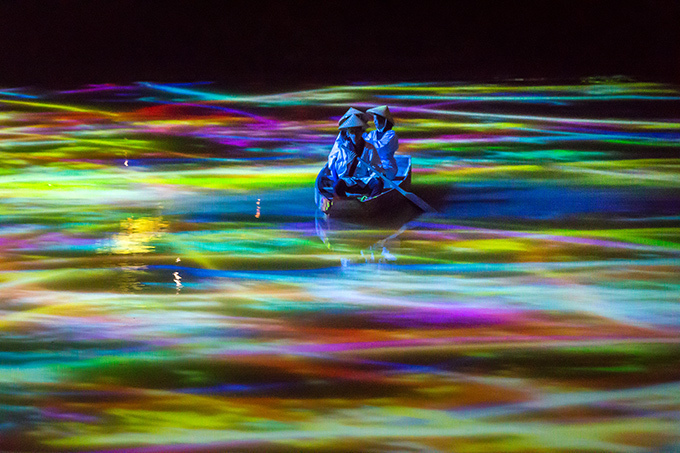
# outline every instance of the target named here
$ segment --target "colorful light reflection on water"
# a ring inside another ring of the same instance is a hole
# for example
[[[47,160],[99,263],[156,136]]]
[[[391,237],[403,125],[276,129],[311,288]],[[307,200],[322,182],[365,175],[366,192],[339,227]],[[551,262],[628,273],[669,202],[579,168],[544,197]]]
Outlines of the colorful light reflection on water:
[[[544,83],[355,85],[267,95],[227,94],[207,84],[98,85],[62,92],[21,89],[0,89],[0,390],[0,448],[4,451],[114,451],[118,452],[297,451],[615,452],[674,451],[680,446],[680,164],[680,90],[673,86],[612,80],[589,80],[575,86]],[[413,156],[414,190],[441,212],[388,223],[353,225],[320,218],[314,208],[312,183],[334,140],[336,119],[351,105],[359,108],[388,103],[398,122],[400,152]]]

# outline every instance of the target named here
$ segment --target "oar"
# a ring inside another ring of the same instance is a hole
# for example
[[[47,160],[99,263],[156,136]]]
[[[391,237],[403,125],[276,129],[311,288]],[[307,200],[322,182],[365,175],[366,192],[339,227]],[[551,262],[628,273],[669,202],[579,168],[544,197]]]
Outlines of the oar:
[[[424,212],[438,212],[423,200],[416,195],[410,192],[405,191],[397,184],[388,178],[376,169],[370,164],[359,156],[357,156],[358,160],[367,166],[382,179],[385,184],[392,189],[395,189]]]

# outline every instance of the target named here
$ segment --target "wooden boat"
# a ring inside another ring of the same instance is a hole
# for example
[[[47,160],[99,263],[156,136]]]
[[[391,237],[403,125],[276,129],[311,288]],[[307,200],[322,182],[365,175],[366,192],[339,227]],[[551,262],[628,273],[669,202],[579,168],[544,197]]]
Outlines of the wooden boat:
[[[332,187],[324,186],[324,182],[328,183],[327,179],[330,174],[327,163],[317,176],[315,187],[315,201],[317,206],[323,213],[333,217],[342,218],[364,218],[375,217],[389,213],[393,213],[405,205],[409,205],[412,203],[395,189],[388,189],[376,196],[363,201],[355,197],[345,198],[333,197]],[[411,157],[396,155],[398,172],[392,180],[397,183],[399,187],[406,191],[410,191],[411,181]]]

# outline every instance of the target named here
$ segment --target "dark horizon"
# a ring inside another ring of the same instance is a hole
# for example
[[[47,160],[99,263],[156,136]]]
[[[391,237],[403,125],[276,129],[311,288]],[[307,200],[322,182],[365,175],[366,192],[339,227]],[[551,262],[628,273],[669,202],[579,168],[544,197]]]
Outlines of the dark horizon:
[[[288,2],[136,2],[125,0],[117,2],[65,1],[52,3],[15,1],[4,2],[0,7],[4,25],[0,32],[0,52],[4,69],[0,75],[1,85],[75,86],[98,83],[126,83],[145,80],[169,82],[213,81],[224,84],[258,87],[322,85],[366,81],[402,82],[417,81],[498,80],[517,78],[569,79],[594,76],[623,76],[673,83],[680,82],[680,3],[664,1],[640,2],[631,5],[612,2],[519,2],[429,2],[416,6],[388,8],[386,2],[346,7],[334,3]]]

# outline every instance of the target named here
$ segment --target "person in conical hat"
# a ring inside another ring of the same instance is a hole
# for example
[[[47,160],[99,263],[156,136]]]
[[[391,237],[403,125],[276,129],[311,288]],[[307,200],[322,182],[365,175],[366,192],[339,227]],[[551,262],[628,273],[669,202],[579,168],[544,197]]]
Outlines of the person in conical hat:
[[[357,116],[367,123],[371,119],[371,115],[368,114],[358,109],[351,107],[342,115],[338,122],[339,126],[352,116]],[[342,142],[343,141],[347,141],[347,138],[343,129],[341,129],[336,138],[334,144],[328,157],[329,168],[331,168],[332,163],[336,156],[339,151],[339,148]]]
[[[379,155],[373,146],[365,142],[363,134],[368,125],[357,115],[351,115],[338,127],[347,139],[342,141],[334,158],[329,162],[330,178],[333,183],[334,195],[344,197],[352,194],[374,196],[380,193],[383,186],[382,181],[375,171],[359,160],[359,157],[366,162],[370,163],[377,171],[382,171]]]
[[[395,123],[387,105],[370,108],[366,113],[372,114],[376,130],[372,131],[364,136],[365,140],[376,148],[380,156],[381,164],[385,171],[385,175],[390,179],[393,179],[397,172],[397,164],[394,155],[398,148],[398,139],[396,134],[392,129]]]

